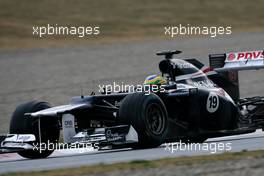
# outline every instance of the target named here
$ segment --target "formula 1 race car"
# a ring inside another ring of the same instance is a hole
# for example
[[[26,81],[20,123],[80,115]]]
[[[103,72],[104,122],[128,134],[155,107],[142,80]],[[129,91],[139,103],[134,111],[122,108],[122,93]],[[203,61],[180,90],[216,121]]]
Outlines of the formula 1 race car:
[[[105,92],[96,95],[73,97],[69,104],[55,107],[51,107],[47,102],[33,101],[19,105],[13,114],[10,125],[10,134],[0,137],[0,152],[16,152],[26,158],[46,158],[55,150],[44,149],[42,144],[58,143],[60,136],[60,130],[62,130],[63,142],[68,145],[77,144],[92,144],[100,149],[107,148],[122,148],[127,147],[135,149],[156,147],[165,142],[183,141],[189,143],[201,143],[210,138],[238,134],[250,133],[264,128],[264,97],[239,98],[238,70],[259,69],[264,68],[264,51],[256,51],[209,55],[210,67],[206,67],[196,59],[177,59],[172,57],[176,54],[180,54],[180,51],[167,51],[157,53],[157,55],[166,57],[158,64],[163,78],[168,82],[163,87],[162,91],[150,91],[149,95],[144,92]]]

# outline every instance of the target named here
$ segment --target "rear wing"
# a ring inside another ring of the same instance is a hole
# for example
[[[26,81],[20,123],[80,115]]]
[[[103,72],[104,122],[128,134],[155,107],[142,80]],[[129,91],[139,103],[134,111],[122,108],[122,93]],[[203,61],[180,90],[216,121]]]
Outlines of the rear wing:
[[[215,74],[210,77],[214,82],[225,89],[233,99],[235,101],[236,101],[240,98],[239,91],[239,80],[238,71],[243,70],[254,70],[263,69],[264,67],[264,50],[260,50],[256,51],[236,52],[232,52],[224,54],[209,54],[210,70],[214,71],[219,74]]]
[[[264,50],[261,50],[257,51],[253,51],[241,52],[233,53],[233,52],[225,54],[213,54],[209,55],[210,62],[210,66],[214,68],[215,71],[219,72],[237,70],[235,71],[244,70],[252,70],[263,69],[264,67]],[[217,65],[218,65],[216,68],[214,67]]]

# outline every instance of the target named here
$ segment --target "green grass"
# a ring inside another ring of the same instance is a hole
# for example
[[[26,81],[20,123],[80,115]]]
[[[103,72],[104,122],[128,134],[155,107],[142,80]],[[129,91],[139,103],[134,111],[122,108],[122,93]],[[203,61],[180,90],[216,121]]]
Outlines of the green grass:
[[[225,0],[221,1],[217,0],[166,0],[162,1],[158,0],[115,0],[111,1],[107,0],[43,0],[39,1],[33,0],[0,0],[0,48],[53,46],[59,44],[65,44],[108,41],[133,40],[137,40],[159,38],[165,38],[163,29],[165,25],[175,26],[179,24],[187,24],[203,26],[219,25],[228,26],[232,26],[234,31],[263,31],[264,21],[263,0],[255,0],[253,4],[250,0]],[[97,25],[101,26],[101,35],[98,37],[87,37],[83,39],[75,37],[52,37],[41,39],[32,35],[32,26],[41,25],[46,25],[50,24],[82,26]]]
[[[169,166],[173,166],[190,165],[199,164],[210,163],[218,161],[237,160],[245,159],[264,158],[264,153],[263,149],[258,151],[245,151],[234,153],[228,153],[213,155],[200,156],[188,157],[184,157],[164,159],[156,160],[153,161],[139,160],[126,163],[108,164],[110,165],[102,164],[91,166],[86,166],[77,168],[61,169],[54,170],[48,171],[30,172],[10,173],[2,175],[3,176],[24,176],[28,175],[33,176],[70,176],[74,175],[77,176],[81,176],[91,174],[105,174],[109,172],[113,172],[119,170],[130,170],[143,169],[160,168],[164,168]]]

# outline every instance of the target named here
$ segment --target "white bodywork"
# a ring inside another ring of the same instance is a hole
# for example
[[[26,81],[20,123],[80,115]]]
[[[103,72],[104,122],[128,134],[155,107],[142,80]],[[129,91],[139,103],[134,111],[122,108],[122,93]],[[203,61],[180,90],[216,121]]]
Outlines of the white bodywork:
[[[68,111],[71,111],[78,108],[86,107],[89,105],[85,104],[71,104],[67,105],[57,106],[55,107],[39,111],[32,113],[27,113],[24,115],[29,115],[33,117],[44,116],[55,116],[60,113],[64,113]]]

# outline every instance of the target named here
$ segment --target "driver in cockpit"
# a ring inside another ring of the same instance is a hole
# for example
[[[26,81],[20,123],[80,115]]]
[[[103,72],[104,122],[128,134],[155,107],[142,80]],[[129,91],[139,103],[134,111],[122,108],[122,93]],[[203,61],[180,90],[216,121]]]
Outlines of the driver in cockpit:
[[[151,75],[147,77],[144,82],[144,85],[157,85],[159,86],[167,84],[167,80],[162,77],[158,75]]]

